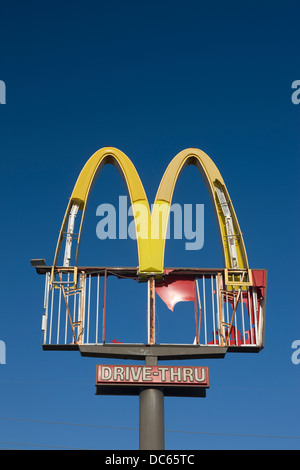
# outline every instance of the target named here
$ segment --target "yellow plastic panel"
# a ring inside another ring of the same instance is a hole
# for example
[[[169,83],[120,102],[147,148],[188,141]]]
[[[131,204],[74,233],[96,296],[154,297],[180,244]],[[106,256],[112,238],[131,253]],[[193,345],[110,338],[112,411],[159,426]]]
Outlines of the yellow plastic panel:
[[[92,155],[83,168],[78,178],[72,194],[71,199],[85,205],[87,201],[94,182],[100,170],[105,164],[110,163],[116,167],[125,181],[127,185],[132,204],[133,202],[140,200],[145,202],[148,204],[147,198],[142,184],[138,174],[131,160],[121,151],[112,147],[107,147],[97,151]]]

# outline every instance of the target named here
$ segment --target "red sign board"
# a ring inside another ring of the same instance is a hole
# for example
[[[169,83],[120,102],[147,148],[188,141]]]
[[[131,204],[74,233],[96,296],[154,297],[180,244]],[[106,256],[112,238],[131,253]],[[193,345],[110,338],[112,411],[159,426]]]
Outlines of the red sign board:
[[[171,389],[172,387],[177,390],[179,386],[185,389],[190,388],[209,388],[209,380],[208,367],[172,366],[148,366],[126,365],[98,365],[96,371],[96,387],[107,386],[112,386],[116,387],[121,386],[130,388],[138,386],[158,386],[164,389]]]

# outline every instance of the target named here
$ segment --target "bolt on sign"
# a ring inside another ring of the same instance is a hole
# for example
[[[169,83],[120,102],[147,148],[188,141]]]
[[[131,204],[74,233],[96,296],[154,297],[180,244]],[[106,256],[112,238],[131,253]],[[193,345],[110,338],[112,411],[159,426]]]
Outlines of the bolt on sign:
[[[157,387],[162,390],[166,396],[205,396],[205,389],[209,388],[209,374],[208,367],[172,366],[147,366],[125,365],[97,365],[96,372],[96,394],[100,395],[111,394],[122,394],[122,389],[124,395],[138,395],[142,387]]]

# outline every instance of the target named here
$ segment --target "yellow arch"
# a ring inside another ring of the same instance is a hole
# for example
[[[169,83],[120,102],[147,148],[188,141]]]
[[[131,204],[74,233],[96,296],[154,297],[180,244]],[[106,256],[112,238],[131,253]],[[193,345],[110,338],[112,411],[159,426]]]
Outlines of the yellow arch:
[[[130,159],[121,151],[112,147],[105,147],[95,152],[85,164],[78,178],[74,188],[64,217],[57,244],[53,265],[56,266],[70,213],[73,206],[77,205],[82,214],[77,243],[77,247],[75,259],[75,266],[77,265],[78,255],[81,236],[88,199],[95,181],[103,166],[110,163],[114,165],[122,176],[124,182],[127,187],[133,209],[134,218],[136,222],[136,231],[138,232],[137,224],[150,227],[150,210],[146,194],[138,174]],[[143,238],[137,237],[138,254],[139,258],[143,258],[145,264],[149,267],[151,266],[151,250],[149,237]]]
[[[140,275],[162,274],[164,269],[165,238],[173,194],[176,183],[181,173],[185,167],[192,164],[198,168],[206,184],[213,206],[220,238],[225,268],[232,269],[248,270],[248,261],[242,235],[234,209],[224,182],[218,169],[211,159],[201,150],[192,148],[184,150],[176,155],[166,169],[157,192],[154,206],[151,214],[146,194],[138,174],[130,159],[121,151],[112,147],[107,147],[99,150],[92,155],[83,168],[77,180],[68,205],[62,225],[57,244],[54,260],[53,267],[57,264],[58,256],[72,209],[76,206],[82,213],[74,267],[77,266],[78,252],[85,213],[89,196],[94,183],[99,173],[105,164],[111,163],[118,169],[128,189],[133,211],[137,236],[139,271]]]
[[[162,230],[164,234],[166,233],[170,207],[176,182],[184,168],[189,165],[195,165],[199,170],[204,180],[210,196],[212,203],[217,223],[223,255],[224,265],[226,269],[233,269],[248,270],[248,263],[246,251],[242,235],[236,215],[226,187],[222,177],[217,167],[207,154],[200,150],[195,148],[189,148],[178,153],[169,164],[164,174],[157,192],[152,217],[158,220],[157,212],[161,211],[161,207],[168,207],[162,213]],[[163,236],[162,240],[153,240],[156,246],[151,248],[156,252],[160,250],[159,258],[164,259],[165,240]],[[229,237],[228,232],[229,224],[231,224],[233,235]],[[233,255],[233,242],[234,242],[236,254],[236,261]]]

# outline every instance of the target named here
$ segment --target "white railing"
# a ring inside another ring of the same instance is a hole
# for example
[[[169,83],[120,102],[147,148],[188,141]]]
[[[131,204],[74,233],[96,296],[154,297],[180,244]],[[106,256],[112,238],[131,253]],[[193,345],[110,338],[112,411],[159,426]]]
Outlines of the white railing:
[[[105,344],[106,304],[106,284],[109,280],[108,273],[103,268],[95,269],[78,268],[74,284],[74,273],[70,270],[57,270],[53,279],[51,279],[51,271],[47,272],[45,277],[44,312],[42,321],[43,339],[44,345],[65,347],[78,344]],[[264,312],[264,301],[259,287],[248,285],[236,286],[229,286],[225,290],[224,277],[224,270],[198,270],[195,275],[196,289],[196,300],[198,312],[198,322],[196,329],[195,340],[194,344],[202,346],[226,346],[231,350],[254,346],[263,348]]]

